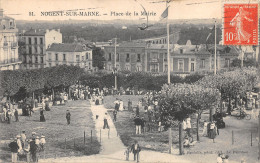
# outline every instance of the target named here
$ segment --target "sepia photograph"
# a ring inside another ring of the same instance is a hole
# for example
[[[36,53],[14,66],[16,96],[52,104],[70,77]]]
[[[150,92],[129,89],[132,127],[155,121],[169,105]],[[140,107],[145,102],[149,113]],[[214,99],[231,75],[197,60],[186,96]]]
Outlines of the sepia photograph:
[[[0,162],[7,163],[85,163],[140,163],[260,163],[260,75],[259,41],[260,0],[21,0],[0,0]]]

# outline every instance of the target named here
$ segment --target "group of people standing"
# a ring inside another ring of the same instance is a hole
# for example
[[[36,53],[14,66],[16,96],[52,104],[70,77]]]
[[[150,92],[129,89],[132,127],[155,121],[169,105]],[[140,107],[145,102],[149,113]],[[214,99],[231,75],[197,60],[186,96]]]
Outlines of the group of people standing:
[[[41,135],[41,137],[37,136],[36,132],[32,132],[32,134],[31,138],[28,139],[26,136],[25,131],[21,131],[23,132],[21,134],[16,136],[14,139],[12,137],[9,146],[11,150],[12,163],[13,162],[17,162],[18,160],[18,156],[25,155],[26,155],[27,162],[38,162],[38,153],[45,150],[45,145],[46,143],[45,136]]]

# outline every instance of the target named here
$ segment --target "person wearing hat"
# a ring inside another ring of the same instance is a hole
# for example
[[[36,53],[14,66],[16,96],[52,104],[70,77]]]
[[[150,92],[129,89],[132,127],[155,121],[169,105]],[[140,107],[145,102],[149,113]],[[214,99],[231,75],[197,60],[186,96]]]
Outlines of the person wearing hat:
[[[12,141],[9,145],[9,146],[11,150],[12,162],[17,162],[17,155],[19,147],[16,140],[11,138],[11,142]]]
[[[70,119],[71,115],[68,109],[66,113],[67,124],[69,125],[70,123]]]
[[[20,140],[21,136],[19,135],[16,136],[18,147],[19,145],[18,153],[20,153],[21,152],[23,148],[22,147],[21,138]]]
[[[36,136],[35,141],[35,143],[39,148],[40,142],[39,136]]]
[[[17,123],[19,121],[18,116],[18,110],[16,108],[14,114],[16,121]]]
[[[141,129],[142,121],[138,115],[134,120],[134,121],[136,128],[136,134],[141,134]]]
[[[45,136],[42,135],[40,141],[40,147],[43,152],[44,150],[44,146],[46,143]]]
[[[139,145],[137,140],[134,141],[136,142],[132,145],[131,149],[131,153],[132,151],[134,155],[134,162],[136,159],[138,163],[139,162],[140,158],[139,152],[140,154],[141,149],[140,145]]]
[[[35,140],[36,136],[36,132],[32,132],[32,140],[34,138]]]
[[[109,130],[108,120],[107,113],[105,113],[104,118],[104,124],[103,129],[108,128]]]
[[[32,140],[33,139],[29,139],[25,141],[24,150],[24,151],[26,154],[27,163],[28,162],[30,162],[30,143]],[[27,147],[28,148],[25,147],[26,145]]]
[[[33,162],[37,162],[38,161],[37,154],[38,146],[36,144],[36,139],[34,138],[32,138],[32,141],[30,143],[30,147],[29,152],[30,150],[32,160]]]
[[[21,134],[21,140],[22,146],[24,149],[24,145],[26,140],[26,135],[24,129]]]

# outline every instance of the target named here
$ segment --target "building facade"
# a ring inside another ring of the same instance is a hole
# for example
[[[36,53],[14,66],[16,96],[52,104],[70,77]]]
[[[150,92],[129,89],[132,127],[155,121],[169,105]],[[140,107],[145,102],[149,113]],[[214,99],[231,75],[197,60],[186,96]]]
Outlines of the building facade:
[[[86,47],[86,45],[78,43],[71,44],[67,43],[62,44],[53,43],[46,51],[46,67],[51,67],[61,65],[71,65],[78,66],[85,69],[86,70],[91,71],[92,69],[92,49]]]
[[[117,55],[115,64],[115,46],[107,46],[104,48],[105,56],[105,69],[108,71],[113,71],[116,63],[116,69],[120,71],[124,70],[133,71],[140,71],[156,73],[166,73],[168,70],[167,44],[146,44],[134,43],[130,42],[128,43],[120,44],[116,46]],[[202,45],[198,46],[194,45],[180,45],[176,44],[174,45],[170,44],[170,69],[172,73],[179,74],[189,74],[197,72],[201,72],[201,73],[214,71],[214,48],[210,46]],[[232,47],[217,45],[217,55],[216,59],[217,63],[216,67],[218,71],[224,69],[228,69],[231,65],[232,61],[239,57],[239,52],[236,47]]]
[[[0,8],[0,70],[15,70],[20,68],[21,62],[19,58],[18,51],[18,39],[17,37],[18,33],[18,29],[16,28],[16,24],[14,19],[10,17],[4,15],[4,13],[3,9]]]
[[[147,67],[146,62],[147,64],[145,51],[146,47],[146,44],[136,43],[130,42],[132,43],[124,43],[116,46],[116,57],[115,54],[115,46],[106,46],[104,47],[105,57],[106,60],[104,65],[106,70],[109,71],[114,71],[115,66],[118,71],[126,70],[124,71],[146,71]]]
[[[60,33],[60,29],[54,30],[44,30],[40,29],[34,30],[36,29],[32,29],[28,31],[27,31],[22,34],[23,39],[25,42],[25,52],[22,56],[22,62],[23,60],[22,68],[25,69],[33,69],[42,68],[46,67],[46,50],[51,44],[56,43],[62,43],[62,34]]]

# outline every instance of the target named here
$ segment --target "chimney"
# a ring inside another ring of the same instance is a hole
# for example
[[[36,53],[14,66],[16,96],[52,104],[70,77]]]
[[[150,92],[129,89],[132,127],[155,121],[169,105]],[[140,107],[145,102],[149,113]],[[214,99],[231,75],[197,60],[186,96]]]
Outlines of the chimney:
[[[57,29],[58,32],[60,32],[60,29]]]

